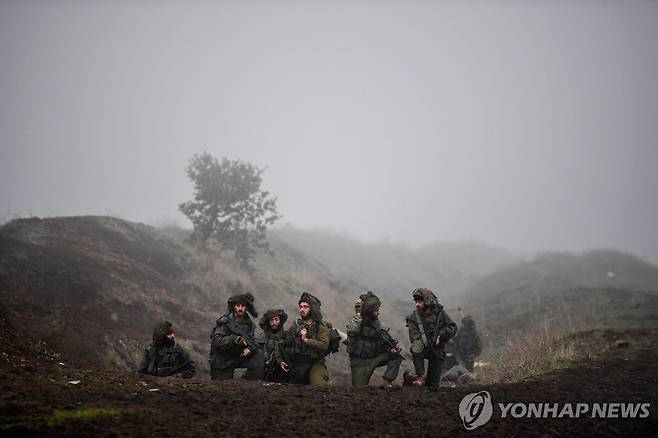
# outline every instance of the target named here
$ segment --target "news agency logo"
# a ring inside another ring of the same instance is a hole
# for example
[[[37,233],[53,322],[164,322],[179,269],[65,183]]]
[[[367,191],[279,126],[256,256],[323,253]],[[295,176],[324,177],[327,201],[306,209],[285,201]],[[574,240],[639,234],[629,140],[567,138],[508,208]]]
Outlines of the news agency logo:
[[[493,407],[490,394],[486,391],[481,391],[477,393],[472,393],[465,396],[460,403],[459,408],[459,412],[466,430],[472,430],[487,423],[491,418],[493,411]]]
[[[532,403],[518,403],[498,403],[499,416],[503,419],[533,418],[538,419],[556,418],[560,419],[597,418],[612,418],[645,419],[650,417],[651,403],[621,403],[617,402],[609,403],[550,403],[546,402]],[[473,430],[487,423],[491,418],[494,411],[490,393],[486,390],[466,395],[459,404],[459,413],[466,430]]]

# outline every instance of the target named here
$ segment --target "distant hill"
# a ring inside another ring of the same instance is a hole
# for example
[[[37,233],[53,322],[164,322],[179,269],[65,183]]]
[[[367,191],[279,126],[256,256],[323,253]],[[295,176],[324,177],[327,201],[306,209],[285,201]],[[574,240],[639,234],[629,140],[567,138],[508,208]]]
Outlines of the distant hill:
[[[512,265],[481,278],[464,294],[465,309],[477,316],[481,326],[493,336],[492,343],[500,343],[507,334],[534,327],[572,331],[592,328],[649,326],[658,325],[658,268],[634,256],[614,250],[597,250],[578,255],[562,253],[543,254],[530,262]]]
[[[517,260],[511,253],[490,246],[467,242],[441,242],[416,250],[403,245],[385,242],[373,243],[363,243],[340,234],[323,231],[306,231],[286,226],[270,232],[270,238],[275,242],[280,242],[304,254],[304,258],[315,261],[342,278],[350,279],[388,297],[403,298],[416,287],[427,287],[435,291],[443,302],[450,305],[458,302],[457,297],[474,283],[478,276],[492,272],[496,269]]]

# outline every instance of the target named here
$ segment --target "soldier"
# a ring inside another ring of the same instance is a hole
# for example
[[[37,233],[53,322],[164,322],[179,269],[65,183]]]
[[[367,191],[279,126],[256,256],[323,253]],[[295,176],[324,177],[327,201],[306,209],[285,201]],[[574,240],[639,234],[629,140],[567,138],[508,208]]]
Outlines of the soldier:
[[[265,312],[259,323],[259,325],[263,331],[263,336],[256,340],[262,346],[265,359],[265,379],[270,381],[284,383],[289,382],[289,374],[283,371],[277,364],[274,353],[284,334],[284,325],[287,320],[288,316],[283,309],[272,309]]]
[[[153,341],[145,351],[138,372],[162,377],[179,374],[184,378],[190,378],[194,376],[195,372],[194,362],[190,360],[190,356],[187,350],[175,342],[175,335],[171,322],[166,321],[155,326],[152,338]]]
[[[322,302],[308,292],[304,292],[299,300],[300,318],[289,328],[283,341],[277,352],[277,360],[282,370],[290,374],[290,383],[307,384],[318,386],[328,385],[329,377],[325,362],[325,357],[328,353],[330,342],[330,330],[322,320],[322,316],[320,308]]]
[[[457,334],[454,339],[455,347],[459,358],[465,368],[472,373],[474,369],[474,361],[476,357],[482,353],[482,343],[476,329],[475,321],[471,315],[464,315],[463,309],[459,308],[460,315],[462,319],[462,324]]]
[[[361,312],[356,313],[347,326],[348,342],[347,350],[350,357],[351,376],[353,385],[367,385],[375,369],[382,366],[386,366],[386,370],[383,376],[382,388],[392,388],[392,384],[398,374],[401,363],[403,359],[397,346],[397,342],[388,334],[388,329],[383,327],[379,319],[381,302],[373,292],[369,291],[360,296],[360,306],[355,308]]]
[[[250,293],[233,295],[227,302],[227,313],[217,320],[211,334],[211,344],[209,356],[211,379],[216,380],[232,379],[236,368],[247,368],[244,378],[254,380],[262,380],[264,375],[264,356],[255,341],[254,337],[255,325],[250,318],[259,316],[254,307],[254,297]]]
[[[444,346],[457,331],[457,327],[438,302],[437,298],[431,290],[424,288],[417,288],[413,292],[416,309],[412,314],[408,315],[406,319],[411,345],[411,350],[416,376],[413,382],[414,386],[426,386],[438,389],[443,361],[445,357]],[[427,378],[425,374],[425,359],[428,359]]]

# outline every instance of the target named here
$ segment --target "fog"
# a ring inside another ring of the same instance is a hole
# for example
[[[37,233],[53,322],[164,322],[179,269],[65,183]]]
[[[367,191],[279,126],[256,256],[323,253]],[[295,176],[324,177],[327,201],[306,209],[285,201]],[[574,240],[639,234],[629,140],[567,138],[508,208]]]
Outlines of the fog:
[[[658,2],[557,1],[545,2],[126,2],[4,1],[0,5],[0,216],[106,214],[154,224],[170,221],[188,225],[176,206],[191,197],[192,187],[183,170],[192,154],[204,151],[266,167],[264,186],[276,196],[283,221],[305,228],[330,228],[366,240],[388,239],[420,246],[438,240],[475,240],[526,253],[547,250],[577,251],[600,247],[617,247],[658,263]]]

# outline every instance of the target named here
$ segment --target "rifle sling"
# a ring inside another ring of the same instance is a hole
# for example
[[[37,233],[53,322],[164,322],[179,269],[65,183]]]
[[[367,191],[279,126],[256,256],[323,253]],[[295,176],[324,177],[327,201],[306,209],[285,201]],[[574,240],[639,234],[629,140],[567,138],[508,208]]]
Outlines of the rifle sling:
[[[427,338],[425,334],[424,327],[421,320],[418,310],[415,310],[414,312],[416,320],[419,330],[421,334],[423,344],[428,348],[429,344]]]

